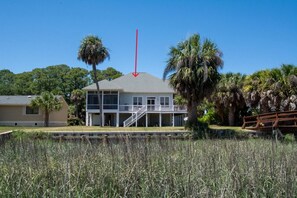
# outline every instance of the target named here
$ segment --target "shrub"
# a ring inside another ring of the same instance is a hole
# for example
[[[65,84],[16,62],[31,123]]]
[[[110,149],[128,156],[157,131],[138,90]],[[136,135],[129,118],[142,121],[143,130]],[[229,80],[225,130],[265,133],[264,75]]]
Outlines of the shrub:
[[[201,118],[198,118],[199,121],[203,123],[211,124],[215,124],[219,123],[218,119],[219,120],[214,108],[210,108],[207,112],[208,113],[204,114]]]
[[[12,137],[13,139],[18,140],[35,139],[48,139],[50,138],[50,134],[42,131],[31,132],[27,132],[20,130],[15,130],[14,132],[13,130]]]
[[[76,117],[72,117],[68,118],[67,122],[69,126],[83,125],[84,123],[80,118]]]
[[[195,139],[201,139],[208,138],[209,129],[208,124],[209,123],[203,122],[198,119],[198,120],[196,124],[197,125],[191,125],[193,126],[186,125],[186,129],[190,129],[188,130],[192,131],[192,138]]]
[[[295,142],[295,138],[294,134],[286,134],[284,137],[284,141],[287,143],[291,143]]]
[[[22,130],[14,130],[12,133],[12,137],[13,139],[17,139],[17,140],[29,138],[28,133],[27,133]]]

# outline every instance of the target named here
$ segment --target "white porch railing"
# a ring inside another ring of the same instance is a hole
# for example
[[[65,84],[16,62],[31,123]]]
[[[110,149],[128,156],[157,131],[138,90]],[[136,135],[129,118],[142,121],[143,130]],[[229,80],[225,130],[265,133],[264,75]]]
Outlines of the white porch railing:
[[[128,127],[135,123],[137,121],[142,117],[144,116],[147,111],[147,106],[141,106],[143,107],[139,108],[137,112],[132,114],[132,116],[131,116],[123,122],[124,127]]]
[[[186,106],[174,105],[147,105],[147,111],[150,112],[186,112],[187,109]],[[136,112],[145,105],[126,105],[108,104],[103,104],[103,110],[118,110],[121,112],[127,112],[131,113],[132,112]],[[88,110],[99,110],[99,105],[97,104],[88,104],[87,107]]]
[[[135,112],[142,108],[144,105],[119,105],[119,111],[122,111]]]
[[[119,105],[119,111],[133,112],[137,112],[138,110],[144,106],[146,106],[148,112],[186,112],[187,110],[186,106],[174,105]]]
[[[104,110],[116,110],[118,109],[118,105],[116,104],[103,104],[103,106],[102,106]],[[98,109],[99,111],[99,107],[100,108],[98,104],[87,104],[87,109],[89,109],[93,110]]]

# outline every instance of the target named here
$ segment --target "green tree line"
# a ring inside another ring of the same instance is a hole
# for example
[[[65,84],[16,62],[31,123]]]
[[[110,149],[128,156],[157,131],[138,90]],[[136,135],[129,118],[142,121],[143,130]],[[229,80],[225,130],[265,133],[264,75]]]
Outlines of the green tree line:
[[[62,95],[68,103],[71,103],[71,93],[73,90],[80,89],[92,83],[91,72],[83,68],[77,67],[72,67],[62,64],[60,65],[49,66],[44,68],[36,68],[29,72],[26,72],[15,74],[11,71],[6,69],[0,70],[0,95],[38,95],[46,91],[54,93],[56,95]],[[105,79],[113,79],[118,77],[123,74],[111,67],[106,68],[108,69],[97,71],[97,77],[99,81]]]
[[[232,73],[222,74],[214,92],[208,101],[203,103],[210,103],[213,105],[208,105],[206,109],[207,111],[208,122],[223,125],[241,125],[243,116],[248,115],[256,115],[260,113],[265,113],[269,112],[282,111],[297,110],[297,66],[293,65],[286,65],[285,64],[277,68],[262,70],[256,72],[250,75],[245,75],[238,73]],[[210,117],[209,113],[213,114]]]
[[[219,74],[219,69],[223,67],[222,53],[215,43],[208,39],[202,40],[199,34],[194,34],[187,39],[170,48],[166,65],[163,74],[163,80],[168,79],[171,86],[176,90],[177,96],[174,103],[186,105],[188,110],[188,115],[187,128],[197,129],[204,124],[199,122],[206,122],[210,124],[232,125],[231,126],[242,124],[242,116],[275,111],[297,110],[297,67],[294,65],[283,65],[279,68],[270,69],[258,71],[248,76],[238,73]]]
[[[28,72],[24,72],[16,74],[11,71],[7,69],[0,70],[0,95],[40,95],[44,92],[50,92],[54,94],[63,96],[66,101],[69,105],[69,114],[83,121],[84,121],[85,95],[84,91],[81,89],[91,84],[92,82],[93,71],[89,71],[86,69],[78,67],[71,67],[64,64],[59,65],[48,66],[44,68],[36,68]],[[122,73],[111,67],[109,67],[104,70],[97,70],[96,72],[98,81],[105,79],[114,79],[123,75]]]

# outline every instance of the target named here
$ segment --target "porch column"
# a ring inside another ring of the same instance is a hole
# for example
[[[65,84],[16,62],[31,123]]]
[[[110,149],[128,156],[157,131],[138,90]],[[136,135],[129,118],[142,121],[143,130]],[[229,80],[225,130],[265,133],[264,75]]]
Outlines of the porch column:
[[[103,105],[104,95],[104,91],[101,91],[102,95],[101,93],[101,100],[102,112],[100,112],[100,113],[102,117],[102,121],[101,126],[104,126],[105,120],[103,110],[104,106]]]
[[[119,127],[119,112],[117,112],[116,115],[116,127]]]
[[[86,126],[90,126],[89,121],[89,113],[87,112],[88,108],[88,90],[86,93]]]
[[[159,127],[162,127],[162,114],[160,112],[159,117]]]
[[[93,126],[92,122],[93,124],[93,114],[91,114],[93,113],[89,114],[90,118],[89,116],[90,120],[89,126]]]
[[[120,108],[120,104],[119,99],[120,101],[119,97],[120,99],[119,92],[118,90],[117,101],[117,108],[119,112]]]
[[[135,125],[137,128],[138,124],[138,121],[137,112],[136,115],[136,120]]]
[[[146,127],[148,127],[148,113],[146,113]]]
[[[89,115],[87,111],[86,114],[86,121],[85,125],[88,126],[89,126]]]
[[[173,112],[172,116],[173,116],[172,122],[173,120],[172,126],[175,127],[175,117]]]

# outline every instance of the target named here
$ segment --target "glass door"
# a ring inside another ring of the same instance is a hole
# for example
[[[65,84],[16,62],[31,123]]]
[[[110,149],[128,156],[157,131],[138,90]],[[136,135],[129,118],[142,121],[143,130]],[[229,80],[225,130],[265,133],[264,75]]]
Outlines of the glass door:
[[[156,98],[154,97],[147,97],[147,107],[148,111],[154,111],[155,109],[155,102]]]
[[[133,97],[133,111],[137,111],[138,110],[141,108],[142,108],[142,97],[138,97],[137,95],[137,97]]]

